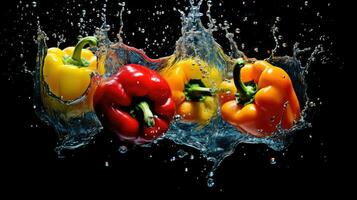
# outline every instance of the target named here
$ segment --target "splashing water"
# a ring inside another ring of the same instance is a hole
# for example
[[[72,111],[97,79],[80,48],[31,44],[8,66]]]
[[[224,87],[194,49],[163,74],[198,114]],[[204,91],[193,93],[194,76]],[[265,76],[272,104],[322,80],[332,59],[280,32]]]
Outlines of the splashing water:
[[[232,64],[236,58],[247,58],[238,48],[237,44],[233,41],[234,34],[228,31],[228,26],[222,28],[225,32],[231,48],[230,57],[224,53],[221,47],[215,40],[212,33],[218,30],[210,11],[212,1],[207,1],[208,9],[206,15],[209,19],[208,28],[205,28],[201,21],[203,15],[200,11],[200,7],[203,1],[201,0],[195,5],[194,1],[190,0],[191,5],[187,15],[181,10],[182,27],[181,31],[182,35],[177,41],[175,52],[171,56],[154,59],[150,58],[142,51],[124,44],[121,36],[123,32],[122,14],[125,4],[120,12],[121,25],[119,30],[117,43],[112,43],[108,37],[109,28],[105,22],[105,15],[103,27],[96,29],[96,35],[99,40],[99,44],[96,50],[99,61],[103,59],[106,71],[104,78],[109,77],[118,71],[120,67],[126,64],[140,64],[155,70],[159,70],[166,66],[170,59],[176,61],[186,58],[198,58],[217,68],[225,79],[232,77]],[[287,138],[293,133],[310,125],[305,121],[308,111],[308,104],[309,100],[306,94],[307,86],[305,82],[305,75],[315,55],[323,50],[321,46],[315,48],[307,64],[303,67],[298,58],[299,54],[306,50],[299,50],[296,44],[292,58],[288,56],[276,57],[274,54],[278,45],[274,49],[271,57],[267,58],[269,62],[284,69],[291,78],[299,100],[304,107],[299,121],[289,130],[284,130],[278,125],[276,133],[269,137],[263,138],[257,138],[240,132],[221,118],[219,109],[209,123],[202,126],[196,124],[183,122],[182,116],[176,115],[168,131],[161,139],[169,139],[180,145],[188,146],[199,150],[208,160],[213,162],[213,167],[207,178],[209,187],[214,186],[213,173],[222,160],[233,153],[236,146],[241,143],[265,144],[275,150],[281,150],[287,145]],[[41,76],[44,58],[46,54],[46,36],[43,31],[39,31],[38,38],[38,48],[37,65],[35,73],[35,101],[36,111],[42,120],[53,126],[59,135],[60,143],[58,150],[65,148],[75,148],[88,143],[92,137],[101,131],[102,127],[94,112],[89,110],[83,113],[75,113],[76,108],[88,100],[87,93],[74,102],[65,102],[51,94]],[[58,102],[74,112],[70,115],[66,116],[50,107],[52,101]],[[119,150],[122,154],[128,150],[124,145]],[[181,150],[178,157],[184,157],[188,154]],[[96,84],[96,78],[92,76],[92,84]],[[219,86],[213,84],[214,90]],[[272,164],[276,163],[274,157]]]
[[[286,145],[286,138],[294,132],[307,126],[307,124],[304,119],[305,114],[290,130],[284,130],[278,127],[278,131],[270,137],[264,138],[258,138],[247,135],[240,132],[234,127],[225,122],[218,114],[211,120],[209,124],[203,127],[181,122],[180,116],[176,117],[174,122],[164,137],[169,139],[178,144],[185,145],[198,149],[208,160],[213,162],[213,170],[218,166],[223,159],[233,153],[236,146],[240,143],[262,143],[267,145],[274,150],[282,150]],[[201,1],[196,5],[191,1],[191,8],[187,16],[181,12],[183,22],[182,27],[182,37],[177,41],[175,55],[177,57],[188,57],[186,56],[198,57],[203,60],[218,67],[223,73],[225,78],[231,77],[232,58],[224,54],[222,49],[214,40],[212,33],[215,30],[214,25],[208,25],[208,30],[203,26],[200,19],[203,14],[199,12]],[[300,102],[306,102],[306,86],[304,78],[304,72],[299,61],[294,57],[273,57],[268,59],[272,64],[282,67],[291,77]],[[233,34],[228,32],[228,27],[222,27],[226,32],[226,37],[228,38],[234,58],[241,58],[245,56],[238,48],[236,43],[233,40]],[[212,24],[210,12],[206,14]],[[208,1],[208,8],[210,8],[210,1]],[[212,183],[207,185],[213,185]]]

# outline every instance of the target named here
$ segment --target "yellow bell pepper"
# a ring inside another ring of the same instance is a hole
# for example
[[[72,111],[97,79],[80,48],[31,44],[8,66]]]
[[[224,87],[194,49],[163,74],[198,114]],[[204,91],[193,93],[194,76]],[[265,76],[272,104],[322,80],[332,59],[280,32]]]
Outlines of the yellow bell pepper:
[[[93,110],[93,95],[97,85],[96,84],[97,78],[92,78],[95,74],[103,75],[105,72],[104,64],[103,60],[98,63],[97,58],[89,49],[82,49],[86,45],[95,46],[97,43],[97,39],[91,36],[81,39],[75,47],[68,47],[63,50],[56,48],[49,48],[42,67],[41,76],[42,83],[47,92],[43,93],[42,98],[44,104],[48,112],[55,112],[65,119],[79,116],[86,112]]]
[[[167,80],[171,89],[174,100],[176,104],[176,113],[181,116],[183,121],[192,122],[204,125],[206,123],[217,113],[217,101],[213,94],[214,88],[217,88],[222,81],[222,75],[218,68],[209,65],[203,60],[196,58],[189,58],[173,62],[174,58],[172,58],[168,63],[168,67],[166,67],[161,71],[161,75]]]
[[[91,80],[91,76],[93,72],[97,71],[97,59],[95,55],[89,50],[82,48],[87,44],[96,45],[97,41],[95,37],[90,36],[82,39],[75,47],[69,47],[63,50],[63,51],[58,48],[50,48],[48,49],[43,68],[43,77],[49,88],[50,92],[64,101],[72,101],[77,99],[84,95],[89,87]],[[103,73],[103,69],[99,69],[99,73]]]

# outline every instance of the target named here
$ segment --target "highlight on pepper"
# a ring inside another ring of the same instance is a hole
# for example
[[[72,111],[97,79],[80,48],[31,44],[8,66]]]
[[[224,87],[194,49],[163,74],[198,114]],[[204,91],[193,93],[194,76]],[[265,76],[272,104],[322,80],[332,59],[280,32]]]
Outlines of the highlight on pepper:
[[[272,135],[277,129],[279,123],[283,129],[288,129],[292,127],[295,121],[299,119],[300,115],[300,106],[289,75],[282,69],[272,65],[266,61],[259,60],[252,63],[247,63],[242,59],[238,59],[234,67],[233,75],[233,79],[221,83],[220,87],[220,91],[225,91],[220,93],[221,113],[223,119],[237,128],[242,132],[258,137],[264,137]]]

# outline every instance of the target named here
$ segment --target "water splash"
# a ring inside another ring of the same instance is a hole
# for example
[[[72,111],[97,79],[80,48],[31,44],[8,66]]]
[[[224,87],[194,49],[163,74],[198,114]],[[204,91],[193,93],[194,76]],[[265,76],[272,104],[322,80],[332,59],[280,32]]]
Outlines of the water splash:
[[[223,120],[219,115],[220,111],[217,110],[218,115],[211,119],[210,123],[203,128],[187,123],[182,123],[180,116],[175,117],[175,120],[164,137],[173,141],[178,144],[192,147],[199,150],[207,159],[213,163],[212,168],[212,172],[218,167],[222,160],[233,153],[237,145],[241,143],[265,144],[272,149],[278,151],[283,150],[288,144],[288,138],[295,132],[311,125],[305,120],[309,110],[307,104],[309,101],[307,94],[307,86],[305,77],[309,64],[302,66],[301,63],[294,53],[294,57],[286,56],[275,56],[276,51],[279,47],[278,40],[276,35],[277,27],[273,27],[273,37],[275,38],[276,44],[271,56],[267,60],[273,64],[282,68],[288,73],[292,80],[296,92],[300,102],[303,107],[301,117],[291,129],[287,130],[282,129],[279,123],[277,130],[272,136],[264,138],[258,138],[241,133],[235,128]],[[201,2],[196,5],[190,0],[191,6],[187,15],[181,11],[182,27],[182,35],[176,44],[176,50],[174,55],[179,59],[183,57],[198,57],[207,62],[217,67],[222,71],[225,78],[233,76],[228,72],[232,71],[232,60],[238,58],[243,58],[248,59],[238,47],[234,40],[234,34],[228,31],[229,27],[228,25],[221,27],[226,33],[226,37],[229,41],[231,50],[231,57],[227,56],[213,37],[212,32],[217,30],[210,13],[210,5],[211,1],[208,1],[208,10],[206,15],[209,19],[208,28],[204,27],[201,22],[201,17],[204,15],[199,11]],[[319,48],[313,51],[309,60],[313,61],[313,59],[321,49]],[[215,184],[212,177],[208,176],[208,186],[211,187]]]
[[[182,22],[181,37],[177,40],[175,52],[170,56],[156,59],[149,58],[143,51],[124,44],[122,36],[124,25],[122,19],[125,3],[119,4],[123,7],[120,11],[120,28],[117,36],[119,41],[115,44],[109,40],[108,33],[110,27],[106,25],[106,19],[104,14],[104,24],[96,30],[96,35],[99,41],[99,45],[96,51],[99,60],[104,62],[106,73],[103,78],[109,77],[125,64],[140,64],[155,70],[159,70],[166,66],[170,59],[177,61],[186,58],[198,58],[219,69],[222,74],[223,78],[231,78],[233,60],[239,58],[247,58],[234,41],[234,34],[228,31],[229,26],[221,27],[225,32],[230,45],[231,54],[229,56],[224,53],[221,47],[215,40],[212,33],[218,30],[215,19],[211,16],[212,1],[207,1],[208,9],[206,13],[208,20],[207,28],[202,24],[201,19],[204,15],[200,12],[201,0],[196,4],[193,0],[189,0],[191,5],[187,14],[180,10]],[[203,127],[196,124],[182,122],[180,115],[176,116],[166,135],[158,140],[169,139],[180,145],[188,146],[199,150],[209,161],[213,163],[211,171],[207,176],[209,187],[214,187],[213,172],[226,157],[232,154],[238,144],[243,143],[265,144],[275,150],[283,150],[288,142],[287,138],[297,131],[310,125],[305,120],[308,110],[307,86],[305,80],[305,76],[308,72],[311,64],[318,53],[322,51],[322,46],[316,47],[308,60],[307,64],[303,66],[299,59],[299,55],[304,52],[311,51],[311,49],[298,50],[298,43],[294,47],[293,57],[285,56],[278,57],[274,54],[279,46],[275,32],[277,27],[273,27],[273,34],[276,44],[271,56],[267,60],[273,64],[282,68],[288,73],[292,80],[297,95],[304,106],[301,119],[289,130],[283,130],[279,125],[276,133],[269,137],[263,138],[258,138],[241,133],[234,127],[224,121],[220,116],[220,110],[217,110],[217,115],[213,117],[209,123]],[[74,148],[88,143],[89,140],[101,130],[101,125],[93,112],[87,112],[70,119],[47,106],[45,102],[52,101],[60,102],[70,107],[87,100],[85,95],[74,102],[64,102],[51,95],[40,76],[46,51],[46,35],[40,31],[38,35],[38,52],[35,76],[35,101],[36,111],[42,120],[52,125],[59,134],[61,144],[58,148]],[[179,151],[177,156],[181,158],[187,156],[187,152]],[[125,153],[127,149],[124,145],[117,150],[121,153]],[[271,163],[276,162],[275,158]]]
[[[118,40],[119,38],[119,43],[123,43],[123,41],[122,37],[124,25],[123,20],[123,13],[125,9],[125,2],[121,3],[118,4],[121,6],[122,6],[122,8],[119,13],[120,22],[120,26],[119,31],[117,35]]]
[[[210,20],[209,27],[207,30],[202,23],[200,18],[204,15],[199,11],[202,1],[199,1],[196,6],[194,2],[195,1],[191,0],[188,14],[186,15],[183,11],[179,11],[181,15],[182,25],[181,31],[182,35],[176,43],[176,47],[174,55],[176,60],[180,60],[184,58],[191,57],[197,57],[206,62],[210,65],[216,66],[224,75],[227,74],[228,63],[230,60],[223,52],[221,47],[214,39],[212,34],[216,29],[216,27],[213,19],[211,18],[209,9],[206,13]]]

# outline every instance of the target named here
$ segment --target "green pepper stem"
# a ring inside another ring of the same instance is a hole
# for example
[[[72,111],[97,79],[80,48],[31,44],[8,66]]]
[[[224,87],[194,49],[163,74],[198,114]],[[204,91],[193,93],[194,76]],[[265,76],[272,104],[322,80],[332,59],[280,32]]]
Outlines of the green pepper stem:
[[[184,92],[187,100],[199,101],[203,100],[205,96],[212,96],[213,94],[213,92],[211,88],[204,87],[204,85],[201,80],[195,79],[191,80],[190,81],[190,82],[185,85],[185,89]]]
[[[254,96],[256,93],[256,87],[252,86],[249,86],[245,85],[241,79],[241,73],[240,75],[241,69],[245,63],[243,59],[242,58],[238,58],[240,59],[237,59],[233,70],[233,77],[235,86],[237,89],[238,103],[240,103],[245,104],[250,103],[254,100]]]
[[[96,37],[91,36],[87,36],[87,37],[82,38],[77,44],[74,49],[72,56],[66,61],[69,62],[69,63],[77,66],[81,66],[84,67],[88,66],[88,62],[87,64],[81,57],[82,50],[87,44],[92,47],[97,45],[97,41]]]
[[[150,108],[148,103],[145,101],[140,102],[137,106],[137,108],[141,109],[141,110],[143,113],[145,123],[150,127],[154,126],[155,124],[154,117],[152,112]]]
[[[193,93],[198,93],[196,92],[202,93],[207,95],[211,95],[212,91],[211,92],[211,88],[202,87],[196,84],[192,85],[190,86],[192,87],[188,87],[186,91],[192,94]]]

